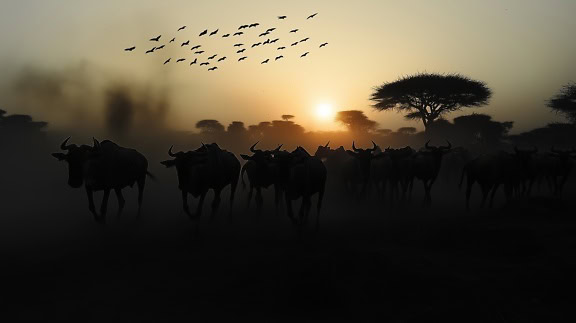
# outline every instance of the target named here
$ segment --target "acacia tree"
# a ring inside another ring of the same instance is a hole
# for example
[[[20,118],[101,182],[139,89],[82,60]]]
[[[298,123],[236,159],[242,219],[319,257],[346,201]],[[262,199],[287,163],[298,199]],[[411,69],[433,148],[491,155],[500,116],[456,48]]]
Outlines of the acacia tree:
[[[371,131],[376,130],[378,123],[370,119],[365,115],[363,111],[355,110],[349,110],[347,111],[339,111],[335,118],[336,121],[346,126],[350,132],[355,133],[365,133]]]
[[[196,128],[200,130],[202,134],[218,134],[224,132],[224,127],[220,122],[216,120],[212,120],[208,119],[209,120],[202,120],[197,122],[196,124]]]
[[[459,110],[465,107],[479,107],[488,103],[492,93],[484,82],[473,80],[467,77],[456,74],[448,74],[450,75],[422,73],[401,78],[393,82],[388,82],[376,88],[371,96],[371,100],[375,102],[374,108],[381,111],[388,110],[395,110],[399,112],[409,112],[404,116],[408,119],[421,119],[426,128],[437,119],[447,113]]]
[[[557,95],[552,98],[547,102],[547,106],[556,112],[562,114],[572,123],[576,124],[576,83],[571,83],[564,86]]]

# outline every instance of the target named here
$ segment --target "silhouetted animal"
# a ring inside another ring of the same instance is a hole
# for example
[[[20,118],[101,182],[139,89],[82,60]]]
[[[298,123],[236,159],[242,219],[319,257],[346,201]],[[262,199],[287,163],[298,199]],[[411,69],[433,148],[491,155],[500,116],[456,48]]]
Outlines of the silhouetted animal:
[[[247,49],[240,49],[242,50],[239,50],[235,53],[242,53]]]
[[[94,139],[92,147],[85,145],[78,146],[74,144],[68,145],[69,137],[61,144],[60,149],[68,153],[55,153],[51,155],[60,161],[65,160],[68,165],[68,184],[75,189],[84,185],[87,193],[90,211],[97,221],[104,223],[107,210],[107,204],[110,190],[115,190],[119,205],[118,215],[120,215],[125,205],[122,189],[128,186],[132,187],[136,182],[138,187],[138,215],[140,213],[143,197],[143,193],[147,176],[153,177],[148,171],[148,163],[145,157],[134,149],[124,148],[108,140],[101,143]],[[93,191],[104,191],[104,193],[99,216],[96,211],[93,198]]]
[[[277,38],[272,40],[271,39],[270,43],[275,43],[280,40],[278,39],[280,38]]]
[[[315,17],[318,13],[315,13],[307,17],[307,19],[310,19]]]
[[[275,28],[270,28],[265,31],[268,33],[269,33],[277,29]]]
[[[193,50],[197,49],[201,47],[201,45],[196,45],[192,47],[191,46],[191,50]]]
[[[150,41],[159,41],[159,40],[161,37],[161,35],[158,36],[154,38],[151,38]]]
[[[292,43],[291,46],[295,46],[298,45],[298,42],[294,42],[296,43]]]
[[[345,184],[349,189],[351,193],[357,193],[357,186],[361,185],[360,197],[365,198],[370,178],[371,162],[374,157],[373,152],[379,147],[373,142],[373,148],[365,149],[359,149],[355,147],[354,141],[352,147],[353,151],[346,151],[350,156],[354,157],[354,159],[347,161],[344,167],[345,177],[346,181]]]
[[[231,35],[229,34],[225,34],[221,36],[223,37],[221,38],[227,38]]]
[[[208,71],[213,71],[218,69],[218,67],[211,67],[213,68],[209,68]]]
[[[252,23],[254,24],[251,24],[247,27],[252,28],[257,27],[261,24],[257,23]]]
[[[189,45],[190,41],[188,39],[187,41],[182,43],[181,45],[182,46],[180,47],[185,46]]]
[[[213,55],[207,58],[209,60],[213,59],[218,55],[216,54]]]
[[[292,31],[291,29],[289,33],[295,33],[299,31],[299,29],[293,29]]]
[[[272,163],[277,165],[278,170],[277,183],[285,193],[285,200],[287,208],[287,213],[293,224],[301,228],[306,225],[312,204],[311,199],[313,195],[318,194],[316,226],[317,231],[319,228],[319,221],[325,187],[327,176],[327,171],[325,166],[319,158],[313,157],[302,147],[298,147],[292,152],[279,152],[273,154]],[[292,201],[301,198],[303,199],[298,218],[294,218],[292,207]]]
[[[287,18],[287,16],[278,16],[278,19],[282,20]]]
[[[265,33],[262,33],[258,36],[260,37],[262,37],[268,35],[270,34],[267,32],[263,32]]]
[[[384,181],[388,181],[390,189],[390,200],[394,202],[400,199],[404,200],[412,195],[411,194],[414,179],[413,164],[415,152],[411,147],[407,146],[403,148],[397,149],[386,148],[384,152],[384,161],[377,157],[376,160],[384,163],[383,167],[384,175]],[[391,165],[387,164],[386,157],[390,159]],[[388,167],[392,167],[389,170]]]
[[[250,27],[248,26],[250,25],[242,25],[237,29],[240,30]]]
[[[130,51],[130,52],[134,50],[136,47],[134,46],[132,47],[123,49],[126,51]]]
[[[230,210],[232,207],[240,171],[240,163],[234,154],[222,149],[216,144],[205,145],[194,151],[172,153],[172,146],[168,152],[169,156],[175,158],[160,163],[169,168],[176,167],[179,185],[177,186],[181,192],[183,207],[184,211],[191,217],[197,217],[201,215],[204,200],[208,190],[212,189],[215,194],[212,204],[212,218],[215,215],[220,203],[220,196],[221,192],[226,186],[230,185],[231,189],[230,200]],[[187,196],[190,194],[194,197],[200,197],[198,204],[196,214],[191,214],[189,209]]]
[[[219,30],[220,29],[218,29],[214,31],[209,34],[209,36],[212,36],[217,34]]]
[[[305,53],[300,56],[301,57],[305,57],[310,53],[308,52]]]
[[[227,57],[223,57],[219,59],[218,58],[218,62],[220,62],[226,60]]]
[[[261,64],[267,64],[269,61],[269,59],[267,59],[263,61],[262,60]]]
[[[170,62],[171,58],[167,59],[164,63],[164,65]]]
[[[305,42],[309,40],[309,38],[305,38],[301,40],[299,41],[301,42]]]
[[[199,65],[201,66],[206,66],[210,64],[209,62],[204,62]]]
[[[195,58],[194,61],[191,62],[190,65],[197,64],[197,58]]]
[[[254,44],[251,46],[253,48],[261,45],[261,43],[259,42]]]
[[[166,45],[162,45],[158,47],[155,48],[159,50],[164,48],[165,46]]]
[[[264,43],[263,41],[263,45],[271,44],[270,43],[270,39],[267,39]]]
[[[326,43],[322,43],[319,47],[320,48],[324,47],[328,45],[327,41]]]
[[[175,41],[175,37],[173,38],[168,42],[171,43]]]
[[[234,44],[234,47],[240,47],[245,45],[241,43],[236,43],[238,44]]]
[[[247,199],[247,207],[249,207],[254,190],[256,190],[255,202],[260,213],[263,203],[263,199],[261,191],[276,183],[277,173],[277,165],[271,163],[272,155],[280,151],[281,145],[274,150],[265,150],[255,149],[257,142],[250,147],[251,156],[241,154],[241,158],[247,161],[242,167],[241,172],[241,177],[243,188],[247,187],[244,181],[244,173],[247,173],[250,187]],[[276,211],[278,207],[281,192],[279,187],[275,185],[275,199]]]
[[[195,54],[202,54],[206,51],[197,51],[195,52],[193,53]]]
[[[285,57],[281,55],[279,56],[278,56],[274,59],[277,60]]]
[[[205,30],[199,34],[199,37],[206,35],[208,32],[208,30]]]
[[[566,182],[574,166],[574,162],[572,161],[576,156],[576,150],[568,151],[557,150],[552,147],[549,156],[549,162],[548,167],[544,168],[547,170],[545,175],[546,179],[550,184],[553,194],[558,197],[561,197]]]
[[[185,29],[186,27],[187,26],[183,26],[181,27],[176,31],[180,31]]]
[[[278,47],[277,51],[278,50],[283,50],[286,48],[284,47]]]
[[[151,53],[153,53],[156,48],[157,47],[153,47],[152,49],[146,51],[146,54]]]
[[[237,32],[233,34],[233,36],[237,36],[245,34],[242,32]]]
[[[238,61],[242,61],[248,58],[245,56],[240,58],[239,57]]]
[[[179,58],[181,59],[177,59],[176,63],[177,61],[177,63],[180,62],[187,60],[184,58]]]
[[[412,170],[415,178],[421,180],[423,184],[425,192],[425,198],[424,202],[426,206],[431,204],[431,188],[436,180],[441,167],[443,155],[448,153],[452,147],[449,141],[447,146],[439,146],[437,147],[429,145],[430,139],[425,145],[425,149],[418,152],[414,155],[412,165]]]

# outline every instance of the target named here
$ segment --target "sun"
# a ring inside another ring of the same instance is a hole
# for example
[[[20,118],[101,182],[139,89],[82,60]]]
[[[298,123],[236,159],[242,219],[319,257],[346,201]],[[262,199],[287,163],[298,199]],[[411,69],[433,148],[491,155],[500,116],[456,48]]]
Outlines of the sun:
[[[318,119],[325,121],[332,120],[334,116],[334,110],[332,105],[328,103],[321,103],[316,106],[316,115]]]

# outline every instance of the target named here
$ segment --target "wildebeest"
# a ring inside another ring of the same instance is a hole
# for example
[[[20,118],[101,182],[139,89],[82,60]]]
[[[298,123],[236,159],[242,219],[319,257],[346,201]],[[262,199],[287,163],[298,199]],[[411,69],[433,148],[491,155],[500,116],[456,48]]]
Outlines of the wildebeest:
[[[168,152],[169,156],[175,158],[173,159],[160,162],[168,168],[176,167],[179,185],[178,186],[181,192],[183,207],[184,211],[191,217],[199,217],[202,212],[203,203],[208,190],[212,189],[216,193],[212,205],[212,218],[216,213],[221,200],[220,196],[221,192],[226,186],[230,185],[231,189],[230,198],[230,208],[231,212],[240,172],[240,163],[234,154],[220,148],[216,143],[204,145],[194,151],[172,153],[172,146]],[[189,209],[187,196],[189,194],[199,198],[196,214],[191,214]]]
[[[279,172],[278,180],[284,191],[285,195],[288,216],[294,224],[301,227],[305,225],[309,216],[311,207],[311,196],[318,194],[316,226],[317,231],[319,227],[319,220],[325,188],[327,173],[326,167],[320,159],[312,156],[302,147],[297,147],[293,152],[289,152],[274,153],[272,162],[277,164]],[[302,203],[299,214],[299,218],[294,218],[292,207],[292,201],[302,197]]]
[[[114,189],[119,203],[118,215],[120,215],[125,204],[125,200],[122,194],[122,189],[128,186],[132,187],[136,182],[138,186],[138,214],[140,214],[143,197],[143,193],[147,176],[152,176],[148,171],[148,160],[136,150],[122,147],[109,140],[99,142],[93,138],[93,146],[68,144],[70,136],[61,144],[60,148],[68,153],[55,153],[51,154],[60,161],[65,160],[68,164],[68,184],[74,188],[80,188],[84,183],[89,202],[89,209],[97,221],[105,223],[105,218],[110,190]],[[104,191],[100,212],[100,217],[96,212],[93,197],[93,191]]]
[[[360,197],[365,197],[370,178],[371,164],[372,159],[375,157],[373,153],[378,147],[373,141],[373,148],[361,149],[355,147],[354,141],[352,147],[353,151],[346,151],[351,156],[355,158],[345,163],[343,171],[347,174],[346,178],[350,178],[351,182],[352,193],[356,193],[357,186],[361,185]]]
[[[416,152],[411,147],[407,146],[406,147],[397,149],[389,148],[385,149],[384,154],[384,160],[389,161],[386,165],[386,180],[388,181],[390,189],[390,200],[393,202],[400,199],[405,200],[406,198],[411,196],[414,178],[413,166],[414,156]],[[383,160],[378,155],[376,161]]]
[[[272,154],[280,151],[282,145],[280,145],[274,150],[265,150],[255,149],[257,142],[249,148],[253,155],[250,156],[242,154],[241,158],[247,161],[242,167],[241,176],[243,186],[245,189],[244,175],[245,171],[247,173],[250,187],[248,195],[247,206],[248,208],[255,188],[256,191],[256,195],[255,199],[258,210],[261,211],[263,200],[261,190],[270,186],[276,184],[276,179],[277,171],[276,165],[271,163]],[[276,209],[278,209],[280,189],[277,185],[275,185],[275,201]]]
[[[564,150],[559,150],[552,147],[550,152],[534,155],[533,160],[534,179],[538,184],[543,181],[546,181],[551,192],[555,196],[561,197],[564,186],[573,168],[573,163],[572,159],[576,156],[576,151]]]
[[[437,147],[429,145],[430,139],[425,145],[424,149],[416,153],[413,157],[411,166],[414,177],[422,181],[424,187],[425,195],[424,205],[431,205],[431,190],[440,170],[444,154],[450,151],[452,145],[448,142],[448,146],[439,146]]]

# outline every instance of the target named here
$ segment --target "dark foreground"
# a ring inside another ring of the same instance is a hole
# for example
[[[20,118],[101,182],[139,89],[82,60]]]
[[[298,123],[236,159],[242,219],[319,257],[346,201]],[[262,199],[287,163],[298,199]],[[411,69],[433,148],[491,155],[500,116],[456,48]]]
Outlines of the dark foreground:
[[[5,314],[15,314],[21,320],[54,320],[73,319],[79,322],[177,321],[220,322],[247,320],[254,322],[313,322],[317,321],[380,322],[575,322],[576,218],[569,213],[572,203],[551,207],[549,202],[534,201],[488,212],[442,215],[441,208],[428,215],[418,211],[395,211],[386,216],[364,216],[361,206],[356,216],[340,221],[327,221],[317,236],[309,230],[300,237],[274,215],[264,214],[259,221],[247,220],[230,223],[222,217],[209,224],[204,218],[195,235],[196,225],[190,221],[155,223],[144,220],[136,223],[127,219],[100,227],[92,223],[81,237],[65,238],[4,253],[2,290]]]

